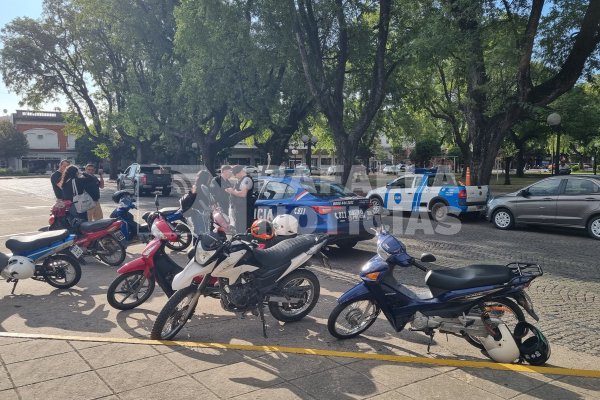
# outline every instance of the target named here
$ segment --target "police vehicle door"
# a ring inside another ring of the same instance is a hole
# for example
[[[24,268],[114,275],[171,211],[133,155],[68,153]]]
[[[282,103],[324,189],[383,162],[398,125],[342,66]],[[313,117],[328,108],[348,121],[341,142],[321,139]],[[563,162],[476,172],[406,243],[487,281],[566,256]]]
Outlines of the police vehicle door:
[[[278,213],[288,213],[295,191],[291,186],[284,182],[272,181],[266,181],[261,190],[255,205],[255,219],[264,219],[272,221]]]
[[[388,186],[384,201],[384,208],[391,210],[399,210],[410,211],[412,201],[413,201],[415,189],[413,188],[415,177],[410,175],[406,175],[398,178],[388,184]]]

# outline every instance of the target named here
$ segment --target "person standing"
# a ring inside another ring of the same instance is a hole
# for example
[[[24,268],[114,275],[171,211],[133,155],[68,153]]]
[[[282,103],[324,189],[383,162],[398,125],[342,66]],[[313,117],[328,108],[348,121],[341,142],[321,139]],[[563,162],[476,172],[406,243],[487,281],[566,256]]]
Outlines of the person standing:
[[[69,165],[70,167],[70,161],[65,159],[60,161],[58,168],[50,177],[51,184],[56,198],[58,200],[63,200],[63,195],[62,188],[58,186],[64,172]]]
[[[254,218],[254,200],[253,192],[254,184],[253,179],[249,176],[241,165],[237,165],[233,167],[232,172],[237,180],[235,187],[227,190],[227,191],[231,196],[231,202],[233,210],[235,227],[238,233],[246,232],[250,227]]]
[[[99,201],[100,195],[100,189],[104,189],[103,171],[101,168],[98,172],[98,176],[96,176],[96,167],[90,163],[86,165],[85,170],[84,176],[90,178],[89,190],[88,192],[92,198],[96,205],[91,209],[87,211],[88,221],[94,221],[99,220],[103,218],[103,214],[101,206]]]
[[[82,175],[79,171],[78,167],[74,165],[70,165],[65,170],[60,180],[57,185],[62,188],[63,200],[66,201],[72,202],[75,194],[73,186],[75,186],[79,194],[82,194],[85,190],[88,194],[95,189],[94,188],[95,184],[92,177]],[[71,217],[76,218],[80,220],[87,221],[87,212],[78,213],[75,206],[71,205],[69,209],[69,213]]]
[[[210,183],[209,189],[216,201],[222,212],[229,213],[230,201],[230,196],[227,190],[232,188],[231,184],[229,180],[232,174],[232,167],[228,165],[224,165],[221,169],[220,175],[213,177]]]

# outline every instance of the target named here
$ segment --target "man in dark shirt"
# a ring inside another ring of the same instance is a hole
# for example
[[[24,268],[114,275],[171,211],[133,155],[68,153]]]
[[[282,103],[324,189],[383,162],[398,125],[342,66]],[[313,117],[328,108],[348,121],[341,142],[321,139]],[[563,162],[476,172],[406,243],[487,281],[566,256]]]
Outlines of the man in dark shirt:
[[[95,207],[87,211],[88,217],[88,221],[92,221],[99,220],[103,218],[103,214],[101,206],[99,202],[100,194],[100,189],[104,188],[103,171],[99,169],[99,177],[95,176],[96,170],[94,165],[90,163],[86,165],[85,170],[84,177],[89,177],[91,182],[86,190],[90,195],[96,204],[95,203]]]
[[[50,178],[52,187],[55,194],[56,200],[63,200],[63,193],[61,188],[57,185],[61,178],[66,168],[70,165],[70,161],[65,159],[60,161],[58,169],[52,174]]]
[[[229,214],[230,196],[227,190],[232,187],[229,181],[231,177],[232,173],[232,167],[228,165],[222,167],[220,175],[216,176],[211,180],[209,188],[211,193],[215,199],[220,208],[223,213]]]

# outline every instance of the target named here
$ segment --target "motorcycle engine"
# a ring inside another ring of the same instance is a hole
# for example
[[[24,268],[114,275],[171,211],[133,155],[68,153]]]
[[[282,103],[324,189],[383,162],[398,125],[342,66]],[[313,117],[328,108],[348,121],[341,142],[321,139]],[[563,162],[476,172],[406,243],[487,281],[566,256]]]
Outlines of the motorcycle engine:
[[[245,311],[256,307],[259,301],[258,300],[257,292],[255,289],[253,280],[249,277],[242,276],[236,284],[230,285],[227,279],[220,278],[221,295],[220,297],[222,306],[225,310],[235,312]]]

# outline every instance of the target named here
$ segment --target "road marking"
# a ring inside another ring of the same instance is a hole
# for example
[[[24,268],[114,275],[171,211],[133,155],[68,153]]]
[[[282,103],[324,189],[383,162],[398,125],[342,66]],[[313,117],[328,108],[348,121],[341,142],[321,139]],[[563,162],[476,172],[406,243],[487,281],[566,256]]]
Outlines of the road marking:
[[[523,373],[531,373],[596,378],[600,378],[600,370],[575,369],[558,367],[544,367],[519,364],[497,363],[489,361],[472,361],[451,359],[365,353],[319,349],[278,346],[249,345],[237,344],[184,341],[170,341],[128,338],[93,337],[85,336],[58,335],[0,332],[0,337],[13,338],[78,341],[129,344],[176,346],[249,351],[264,352],[272,352],[322,356],[364,359],[413,364],[422,364],[466,368],[477,368],[509,371]]]

